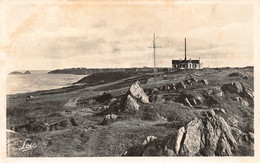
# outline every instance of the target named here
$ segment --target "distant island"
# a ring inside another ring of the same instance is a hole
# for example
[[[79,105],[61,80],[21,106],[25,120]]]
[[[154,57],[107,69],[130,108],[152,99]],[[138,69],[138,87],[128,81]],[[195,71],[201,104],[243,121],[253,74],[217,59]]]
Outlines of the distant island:
[[[23,73],[25,74],[31,74],[31,72],[30,71],[26,71],[26,72]]]
[[[73,68],[59,69],[48,72],[47,74],[66,74],[83,75],[87,75],[95,73],[99,73],[114,72],[146,72],[148,73],[153,72],[153,68],[149,67],[144,67],[140,68]],[[157,71],[168,71],[169,68],[157,68]]]
[[[29,71],[25,71],[24,73],[17,71],[12,71],[14,72],[9,73],[9,75],[20,74],[31,74],[31,72]]]

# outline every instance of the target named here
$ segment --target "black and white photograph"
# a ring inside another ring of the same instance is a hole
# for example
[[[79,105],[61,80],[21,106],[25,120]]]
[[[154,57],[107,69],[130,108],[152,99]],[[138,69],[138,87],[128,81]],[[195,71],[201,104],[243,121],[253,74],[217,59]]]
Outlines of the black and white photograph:
[[[255,53],[257,32],[256,23],[257,18],[256,1],[231,1],[155,0],[141,1],[114,0],[110,1],[100,0],[23,0],[3,0],[1,6],[1,46],[4,77],[3,99],[5,104],[4,109],[4,130],[5,134],[3,147],[6,158],[61,158],[118,157],[127,158],[140,157],[187,158],[191,157],[208,158],[234,158],[245,157],[253,159],[256,155],[256,125],[257,116],[255,100],[255,65],[258,54]]]

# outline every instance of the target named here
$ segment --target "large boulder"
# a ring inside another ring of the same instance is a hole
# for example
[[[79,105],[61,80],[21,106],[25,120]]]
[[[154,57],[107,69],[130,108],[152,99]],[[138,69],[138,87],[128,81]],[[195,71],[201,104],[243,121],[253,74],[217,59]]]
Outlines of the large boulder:
[[[139,105],[134,98],[133,98],[129,95],[128,95],[125,102],[124,109],[127,111],[134,111],[132,110],[136,111],[139,110],[140,106]]]
[[[243,88],[240,82],[234,81],[236,82],[234,82],[227,84],[223,85],[222,88],[223,91],[227,91],[233,93],[239,93],[243,91]]]
[[[128,93],[129,94],[134,98],[143,103],[150,103],[149,101],[149,97],[145,94],[144,90],[140,87],[140,82],[138,81],[136,82],[130,86]]]
[[[241,83],[240,83],[236,81],[237,82],[232,82],[231,90],[232,88],[234,92],[235,91],[237,93],[239,93],[243,91],[243,87],[242,87]]]

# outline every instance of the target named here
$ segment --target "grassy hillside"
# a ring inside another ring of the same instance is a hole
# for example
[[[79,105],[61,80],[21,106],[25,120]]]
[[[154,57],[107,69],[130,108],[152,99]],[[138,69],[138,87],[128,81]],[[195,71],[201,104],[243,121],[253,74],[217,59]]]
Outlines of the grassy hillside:
[[[253,68],[227,69],[219,69],[197,70],[183,70],[175,72],[152,75],[115,72],[111,73],[97,73],[84,78],[77,83],[86,83],[89,85],[65,88],[49,91],[40,91],[28,94],[13,95],[7,96],[7,129],[14,131],[7,133],[7,155],[13,157],[49,157],[121,156],[127,151],[133,155],[165,155],[157,151],[157,148],[164,146],[177,135],[179,129],[208,112],[214,110],[217,115],[223,117],[226,123],[231,129],[231,133],[239,145],[231,151],[234,156],[252,156],[254,153],[254,142],[250,136],[254,133],[254,102],[250,96],[245,93],[245,89],[254,90],[254,76]],[[145,93],[149,97],[150,103],[142,103],[136,99],[138,105],[140,105],[140,110],[125,111],[126,96],[129,91],[129,87],[138,80]],[[19,150],[27,138],[38,147],[27,151]],[[156,136],[157,140],[154,147],[151,143],[146,146],[142,145],[148,136]],[[105,117],[111,114],[117,115],[117,119],[108,123],[104,123]],[[232,82],[239,82],[243,86],[241,90],[233,88]],[[230,75],[235,72],[246,74],[248,78]],[[198,80],[191,84],[186,80],[192,77]],[[184,88],[177,88],[177,85],[182,82],[187,86]],[[199,81],[206,79],[209,84],[204,84]],[[26,101],[28,95],[34,96],[31,99]],[[186,103],[186,98],[190,101],[192,106]],[[207,155],[202,152],[196,155]],[[217,120],[215,126],[219,125]],[[176,90],[172,87],[176,85]],[[224,108],[224,112],[219,111]]]
[[[105,83],[116,81],[122,79],[128,78],[134,75],[134,73],[118,72],[110,72],[104,73],[105,72],[101,73],[95,73],[85,77],[80,80],[76,82],[76,84],[81,83],[89,84],[89,85]]]

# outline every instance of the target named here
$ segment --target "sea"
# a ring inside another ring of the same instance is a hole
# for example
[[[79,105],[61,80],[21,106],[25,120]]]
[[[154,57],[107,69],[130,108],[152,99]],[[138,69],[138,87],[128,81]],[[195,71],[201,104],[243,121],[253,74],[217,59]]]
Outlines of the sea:
[[[86,76],[87,75],[83,75],[63,74],[48,74],[46,73],[50,71],[48,70],[28,70],[33,74],[17,74],[7,75],[6,90],[8,95],[9,94],[13,94],[31,92],[39,90],[47,90],[65,87],[69,86]],[[23,72],[25,71],[21,71],[19,72]]]

